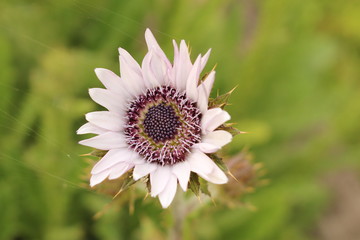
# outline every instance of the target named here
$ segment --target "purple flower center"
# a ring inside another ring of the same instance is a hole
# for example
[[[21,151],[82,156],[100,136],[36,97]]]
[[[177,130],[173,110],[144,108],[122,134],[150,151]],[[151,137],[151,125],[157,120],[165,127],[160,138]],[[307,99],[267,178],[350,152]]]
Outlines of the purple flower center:
[[[174,139],[177,133],[177,129],[181,124],[181,123],[172,106],[170,105],[165,105],[163,102],[158,105],[150,107],[148,111],[145,115],[145,118],[143,123],[144,127],[144,132],[157,143],[160,142],[164,142],[171,139]]]
[[[172,165],[184,161],[192,146],[201,141],[201,130],[200,126],[201,116],[200,110],[197,108],[196,103],[188,99],[185,92],[179,92],[175,89],[169,86],[163,86],[147,90],[145,94],[138,96],[135,100],[130,103],[127,113],[126,118],[127,123],[125,129],[126,142],[147,161],[163,165]]]

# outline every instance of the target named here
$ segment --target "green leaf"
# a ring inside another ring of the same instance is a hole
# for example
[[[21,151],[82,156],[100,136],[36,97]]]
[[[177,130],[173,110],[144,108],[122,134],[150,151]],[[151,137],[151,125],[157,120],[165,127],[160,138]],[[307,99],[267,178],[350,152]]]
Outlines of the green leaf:
[[[226,123],[228,124],[224,124],[217,128],[220,130],[224,130],[230,133],[230,135],[231,133],[233,137],[237,135],[242,133],[241,131],[231,125],[235,125],[232,123]]]
[[[228,92],[222,95],[218,96],[215,98],[210,98],[209,101],[209,108],[216,108],[218,107],[223,109],[228,103],[229,98],[232,93],[236,88],[235,86],[233,89],[232,89]]]
[[[197,196],[199,196],[200,192],[200,184],[198,175],[195,173],[191,172],[189,184],[189,187],[193,193]]]
[[[208,182],[205,180],[201,178],[200,179],[200,191],[205,194],[209,196],[210,198],[211,196],[211,194],[208,188]]]
[[[151,191],[151,185],[149,177],[147,177],[146,180],[146,187],[149,194]]]
[[[228,169],[224,162],[223,163],[222,158],[219,157],[215,154],[208,154],[208,155],[215,163],[222,171],[227,172],[228,172]]]
[[[202,76],[199,84],[203,82],[208,76],[210,72],[208,72],[206,73]]]
[[[108,151],[109,150],[104,150],[94,149],[93,151],[88,154],[95,157],[97,157],[102,158]]]
[[[133,177],[132,173],[128,173],[122,184],[121,189],[120,187],[120,191],[122,191],[126,190],[135,183],[137,182],[133,179]]]

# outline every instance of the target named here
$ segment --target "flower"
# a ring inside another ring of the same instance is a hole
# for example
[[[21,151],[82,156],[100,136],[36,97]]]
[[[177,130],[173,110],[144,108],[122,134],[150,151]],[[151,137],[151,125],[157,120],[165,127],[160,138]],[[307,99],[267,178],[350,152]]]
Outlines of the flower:
[[[200,74],[204,68],[210,54],[210,50],[203,56],[199,55],[193,65],[190,59],[189,52],[184,40],[180,41],[180,47],[174,40],[174,63],[170,62],[158,44],[151,31],[147,28],[145,35],[148,51],[140,66],[125,49],[119,48],[121,77],[106,69],[99,68],[95,69],[95,74],[107,89],[95,88],[89,89],[89,94],[94,101],[108,110],[92,112],[86,114],[87,123],[80,127],[77,133],[82,134],[92,133],[98,135],[89,139],[79,141],[80,144],[102,150],[108,151],[93,167],[91,173],[90,185],[94,186],[107,179],[116,179],[131,170],[135,181],[149,175],[152,197],[158,196],[163,209],[168,207],[174,198],[178,182],[183,191],[187,190],[191,171],[213,184],[223,184],[228,181],[227,176],[207,154],[215,152],[231,141],[232,136],[228,131],[216,129],[230,119],[230,115],[221,108],[214,108],[208,109],[208,99],[215,77],[215,71],[211,71],[204,80],[200,82]]]

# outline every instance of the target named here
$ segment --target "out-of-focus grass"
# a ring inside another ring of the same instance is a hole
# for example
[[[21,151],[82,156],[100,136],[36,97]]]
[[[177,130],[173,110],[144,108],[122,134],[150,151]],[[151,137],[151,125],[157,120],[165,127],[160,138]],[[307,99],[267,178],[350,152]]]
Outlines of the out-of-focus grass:
[[[0,133],[0,239],[152,239],[163,235],[170,221],[169,211],[161,211],[155,201],[136,202],[135,213],[130,217],[127,208],[107,211],[98,221],[91,217],[112,200],[84,188],[80,178],[87,164],[79,155],[90,150],[76,144],[80,138],[74,131],[84,122],[83,113],[99,108],[87,97],[87,88],[101,86],[93,72],[94,67],[106,67],[118,73],[117,48],[121,45],[140,61],[146,50],[143,38],[145,27],[151,28],[168,55],[172,56],[171,39],[187,39],[192,47],[192,57],[212,47],[212,53],[207,70],[218,63],[215,88],[223,93],[238,85],[231,99],[232,105],[227,108],[240,129],[249,133],[238,137],[227,147],[230,155],[249,145],[257,161],[264,163],[270,183],[240,200],[256,207],[256,211],[243,207],[232,209],[211,206],[191,214],[186,220],[184,234],[186,239],[311,239],[321,215],[328,205],[331,195],[321,183],[324,176],[343,169],[359,172],[360,98],[360,54],[360,4],[353,1],[299,0],[239,1],[235,0],[215,1],[120,1],[116,0],[96,1],[69,0],[65,1],[9,1],[0,3]]]

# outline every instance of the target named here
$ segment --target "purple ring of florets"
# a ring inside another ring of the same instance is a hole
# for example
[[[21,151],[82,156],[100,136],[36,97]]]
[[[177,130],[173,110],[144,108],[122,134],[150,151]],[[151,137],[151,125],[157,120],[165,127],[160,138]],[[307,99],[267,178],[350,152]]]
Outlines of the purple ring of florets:
[[[148,89],[145,94],[139,96],[129,104],[129,107],[126,113],[126,120],[125,131],[126,141],[130,147],[143,157],[147,162],[156,163],[162,165],[171,165],[184,161],[192,146],[201,141],[201,129],[200,125],[201,119],[201,113],[197,106],[196,102],[188,99],[185,92],[180,92],[169,86],[162,86],[151,89]]]

